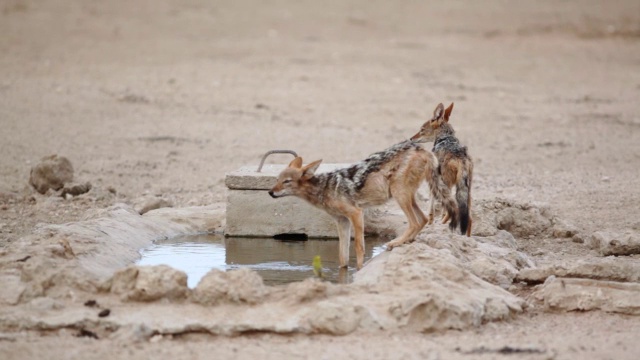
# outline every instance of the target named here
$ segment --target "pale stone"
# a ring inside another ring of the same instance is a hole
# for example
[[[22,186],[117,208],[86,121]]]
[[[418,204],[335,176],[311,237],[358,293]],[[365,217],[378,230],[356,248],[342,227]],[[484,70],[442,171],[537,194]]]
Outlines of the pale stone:
[[[549,278],[533,296],[544,301],[544,307],[548,310],[581,311],[599,310],[630,315],[640,315],[640,283],[625,283],[585,279],[565,278]]]
[[[225,272],[215,269],[208,272],[200,281],[192,294],[192,298],[195,302],[207,305],[213,305],[225,302],[254,304],[260,302],[267,295],[267,290],[263,283],[263,279],[256,273],[246,268]]]
[[[159,198],[155,198],[145,201],[142,205],[137,211],[142,215],[150,211],[162,208],[171,207],[173,207],[173,203],[165,199]]]
[[[377,319],[377,323],[384,327],[406,327],[420,331],[428,331],[448,329],[460,329],[478,325],[482,322],[503,319],[523,310],[524,301],[497,286],[485,282],[460,266],[459,262],[448,249],[438,250],[420,243],[413,243],[381,254],[373,259],[360,271],[355,276],[354,285],[365,286],[377,296],[369,300],[362,300],[358,303],[365,307],[369,301],[374,303],[373,307],[382,306],[386,311],[376,313],[373,317]],[[383,315],[388,313],[391,319]]]
[[[344,335],[355,331],[360,325],[362,318],[362,314],[358,310],[359,306],[349,301],[335,301],[319,303],[309,312],[308,319],[313,332],[321,333],[325,333],[337,335]]]
[[[563,220],[556,218],[553,219],[552,235],[557,238],[572,238],[578,234],[578,229],[574,226]]]
[[[564,263],[538,268],[529,268],[520,270],[516,277],[516,281],[523,281],[532,284],[542,283],[549,277],[553,275],[557,277],[586,278],[591,279],[630,282],[640,282],[640,264],[636,259],[626,258],[607,257],[585,260],[575,263]]]
[[[186,298],[188,292],[187,283],[187,276],[184,272],[177,270],[165,265],[158,265],[156,266],[131,266],[119,271],[115,273],[111,281],[111,292],[120,296],[124,301],[152,301],[161,299],[176,300],[181,300]]]
[[[591,248],[599,251],[603,256],[614,255],[625,255],[640,254],[640,236],[638,232],[633,230],[627,230],[623,232],[599,231],[592,234],[588,239],[588,243]]]
[[[477,276],[491,283],[507,289],[511,286],[513,280],[521,269],[534,267],[533,261],[525,254],[516,250],[516,241],[508,231],[498,230],[493,236],[485,237],[468,237],[451,233],[445,234],[435,233],[419,235],[418,240],[438,249],[446,249],[459,260],[459,265],[470,271]]]
[[[0,292],[0,304],[14,305],[18,304],[23,293],[26,289],[26,284],[21,281],[19,273],[10,270],[6,270],[0,274],[0,279],[2,279],[2,289]]]
[[[524,238],[546,234],[551,232],[553,222],[555,218],[547,206],[537,204],[525,203],[521,203],[505,199],[480,200],[474,203],[472,234],[480,236],[491,236],[496,234],[500,230],[505,230],[519,238]]]
[[[43,157],[39,163],[32,168],[30,173],[29,184],[33,186],[39,193],[44,194],[50,189],[57,191],[63,187],[65,183],[67,183],[73,180],[74,170],[70,161],[65,157],[54,155]]]

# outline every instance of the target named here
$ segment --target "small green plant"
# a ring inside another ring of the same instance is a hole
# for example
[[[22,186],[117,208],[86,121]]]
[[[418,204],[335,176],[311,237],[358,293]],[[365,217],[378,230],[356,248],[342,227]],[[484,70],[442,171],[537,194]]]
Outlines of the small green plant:
[[[323,278],[322,270],[322,266],[321,257],[318,255],[316,255],[313,259],[313,263],[312,261],[313,267],[313,271],[316,276],[317,277],[321,279]]]

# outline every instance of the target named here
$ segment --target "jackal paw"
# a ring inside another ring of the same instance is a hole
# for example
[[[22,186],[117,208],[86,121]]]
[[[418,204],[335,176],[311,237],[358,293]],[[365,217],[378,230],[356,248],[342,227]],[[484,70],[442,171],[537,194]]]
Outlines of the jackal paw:
[[[387,251],[391,251],[394,248],[404,244],[404,241],[402,241],[398,239],[390,241],[386,245],[385,243],[386,249]]]
[[[434,221],[434,215],[431,213],[430,213],[427,218],[427,225],[432,225]]]
[[[449,222],[450,218],[448,213],[445,213],[443,216],[442,220],[442,224],[447,224],[445,223]]]

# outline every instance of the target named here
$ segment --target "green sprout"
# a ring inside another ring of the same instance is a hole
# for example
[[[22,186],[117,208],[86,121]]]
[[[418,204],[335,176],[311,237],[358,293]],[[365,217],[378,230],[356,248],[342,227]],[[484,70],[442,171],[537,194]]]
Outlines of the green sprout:
[[[322,279],[323,277],[322,270],[322,266],[321,257],[318,255],[316,255],[313,259],[313,271],[314,273],[317,277]]]

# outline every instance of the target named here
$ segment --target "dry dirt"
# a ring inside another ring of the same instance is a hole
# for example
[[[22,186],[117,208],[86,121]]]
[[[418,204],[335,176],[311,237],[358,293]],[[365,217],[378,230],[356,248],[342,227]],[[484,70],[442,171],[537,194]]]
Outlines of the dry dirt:
[[[482,201],[500,198],[544,204],[585,235],[598,230],[640,229],[640,2],[634,0],[602,1],[381,1],[140,1],[0,0],[0,249],[31,233],[38,223],[61,223],[78,220],[88,211],[123,202],[136,205],[151,197],[162,197],[177,206],[216,204],[225,201],[224,173],[258,161],[262,153],[273,148],[293,148],[308,161],[320,158],[332,163],[352,162],[414,134],[438,102],[456,102],[451,122],[475,159],[474,198]],[[237,358],[497,358],[502,357],[636,359],[639,353],[640,318],[596,312],[549,313],[532,311],[509,321],[487,324],[472,330],[422,334],[408,331],[355,333],[343,337],[257,334],[232,338],[192,335],[141,343],[79,338],[71,331],[0,333],[0,354],[3,359],[132,357],[210,358],[211,354]],[[44,155],[66,155],[73,164],[77,181],[92,183],[91,193],[68,200],[35,192],[28,185],[29,171]],[[519,237],[517,245],[540,265],[598,256],[582,244],[543,236]],[[504,346],[544,353],[496,354]]]

